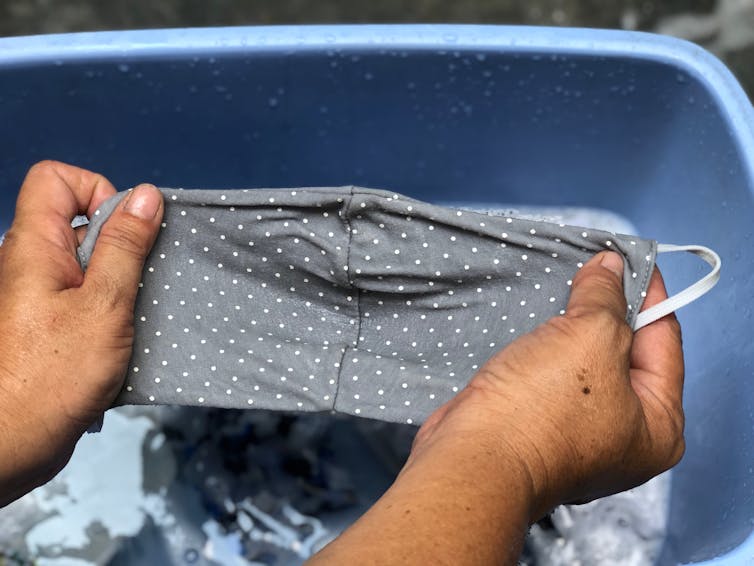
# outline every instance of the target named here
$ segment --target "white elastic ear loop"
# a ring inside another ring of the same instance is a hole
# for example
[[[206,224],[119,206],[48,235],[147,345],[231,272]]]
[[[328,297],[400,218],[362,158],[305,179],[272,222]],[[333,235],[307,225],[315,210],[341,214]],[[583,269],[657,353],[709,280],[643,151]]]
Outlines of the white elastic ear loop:
[[[635,331],[669,314],[701,297],[713,288],[720,278],[721,260],[717,253],[707,247],[695,245],[680,246],[669,244],[658,244],[657,253],[664,253],[685,251],[695,254],[708,263],[713,268],[711,272],[700,280],[677,294],[645,310],[637,315],[634,326]]]

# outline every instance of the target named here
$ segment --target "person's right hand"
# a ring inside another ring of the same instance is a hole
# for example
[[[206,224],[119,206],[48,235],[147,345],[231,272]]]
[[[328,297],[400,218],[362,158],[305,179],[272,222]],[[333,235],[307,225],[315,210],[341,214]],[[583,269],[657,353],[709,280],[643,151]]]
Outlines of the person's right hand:
[[[674,316],[668,316],[633,333],[624,319],[627,308],[621,283],[622,261],[618,254],[611,252],[597,254],[576,274],[566,314],[554,318],[507,346],[487,361],[462,392],[431,415],[418,432],[409,459],[393,485],[365,515],[312,559],[311,564],[442,564],[469,565],[516,564],[529,525],[560,503],[582,502],[636,486],[676,464],[684,452],[682,396],[683,364],[680,326]],[[644,308],[667,298],[659,271],[653,273]]]
[[[684,451],[682,393],[684,369],[680,326],[672,314],[634,333],[624,320],[627,307],[621,283],[623,268],[621,256],[613,252],[602,252],[585,265],[575,276],[566,315],[555,317],[494,355],[479,371],[462,393],[434,413],[420,430],[410,459],[420,458],[422,452],[442,439],[470,433],[497,439],[498,449],[514,455],[531,479],[535,503],[533,522],[559,503],[582,502],[634,487],[678,463]],[[656,269],[650,283],[644,309],[668,297],[660,272]]]

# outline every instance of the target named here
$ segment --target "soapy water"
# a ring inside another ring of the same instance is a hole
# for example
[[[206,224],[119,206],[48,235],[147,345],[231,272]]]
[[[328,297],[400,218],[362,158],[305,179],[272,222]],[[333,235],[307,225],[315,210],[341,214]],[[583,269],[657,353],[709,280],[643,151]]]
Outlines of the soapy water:
[[[634,489],[579,506],[561,506],[554,511],[551,517],[552,529],[538,524],[533,526],[528,537],[528,553],[523,563],[542,566],[570,566],[594,564],[610,564],[626,566],[641,566],[654,564],[659,556],[666,532],[670,484],[670,473],[665,473]]]
[[[176,564],[301,564],[354,521],[384,491],[407,457],[416,428],[330,415],[288,415],[258,411],[201,410],[176,407],[124,407],[108,411],[102,432],[82,437],[68,466],[54,480],[0,511],[0,563],[58,565],[157,563]],[[520,563],[535,566],[569,566],[604,563],[628,566],[653,565],[660,551],[666,530],[670,477],[668,472],[635,489],[580,506],[563,506],[530,530]],[[629,234],[637,233],[630,222],[618,214],[598,209],[487,205],[476,203],[449,202],[442,204],[495,215],[504,214]]]

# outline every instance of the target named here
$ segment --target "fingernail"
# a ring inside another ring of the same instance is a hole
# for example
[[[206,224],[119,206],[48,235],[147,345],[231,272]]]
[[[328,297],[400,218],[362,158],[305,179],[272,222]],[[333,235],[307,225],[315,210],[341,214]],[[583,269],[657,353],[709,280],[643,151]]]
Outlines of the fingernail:
[[[139,218],[148,220],[154,218],[159,208],[161,200],[161,195],[154,185],[144,184],[136,187],[127,198],[124,209],[128,213]]]
[[[600,265],[608,269],[614,273],[620,278],[622,279],[623,275],[623,259],[618,253],[614,252],[605,252],[602,257],[600,261]]]

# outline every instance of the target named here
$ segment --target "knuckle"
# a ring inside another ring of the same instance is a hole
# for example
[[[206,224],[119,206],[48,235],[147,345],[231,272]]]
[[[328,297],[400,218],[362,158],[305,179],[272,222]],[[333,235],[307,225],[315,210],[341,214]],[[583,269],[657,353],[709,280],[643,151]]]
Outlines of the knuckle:
[[[599,276],[598,271],[594,269],[591,265],[586,265],[580,269],[576,272],[573,278],[574,284],[578,284],[582,282],[582,280],[586,278],[591,279]]]
[[[630,335],[630,328],[623,317],[618,314],[614,309],[603,308],[592,312],[590,318],[592,323],[602,334],[607,335],[614,339],[618,339],[622,341]]]
[[[684,436],[682,434],[676,437],[675,437],[669,441],[662,455],[661,471],[666,471],[677,465],[682,459],[685,452],[686,445]]]
[[[583,339],[583,333],[576,327],[578,326],[572,318],[561,316],[557,316],[550,319],[546,324],[558,334],[569,340],[579,340]]]
[[[55,169],[59,163],[54,160],[46,159],[36,163],[30,168],[30,172],[45,172],[50,171]]]
[[[90,183],[92,187],[96,188],[100,186],[109,182],[107,178],[103,175],[97,172],[90,172],[91,176]]]
[[[495,387],[503,380],[503,376],[511,373],[515,373],[515,368],[512,368],[506,359],[503,358],[495,361],[494,365],[487,364],[480,368],[469,383],[468,387],[472,389],[487,390],[490,386]]]
[[[685,448],[686,446],[685,439],[682,435],[675,443],[670,459],[671,465],[670,467],[673,467],[680,462],[683,457],[685,453]]]
[[[106,184],[110,183],[109,179],[104,175],[100,173],[96,172],[94,174],[94,185],[97,187],[103,184]]]

